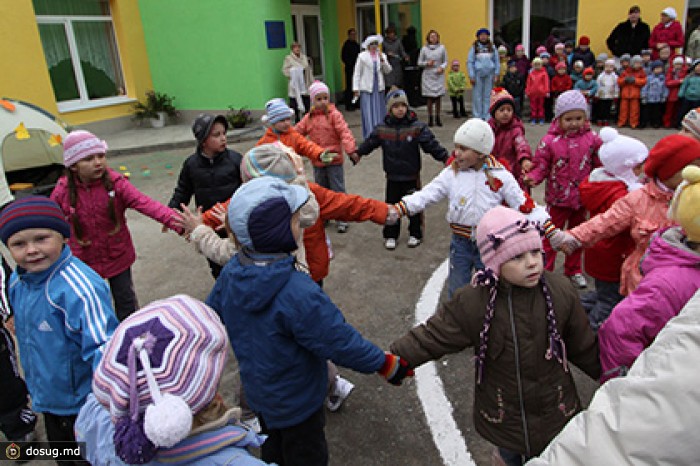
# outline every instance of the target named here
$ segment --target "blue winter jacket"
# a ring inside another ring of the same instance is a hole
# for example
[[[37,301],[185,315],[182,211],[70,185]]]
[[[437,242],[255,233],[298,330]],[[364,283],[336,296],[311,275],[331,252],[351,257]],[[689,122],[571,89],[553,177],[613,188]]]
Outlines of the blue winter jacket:
[[[273,257],[243,251],[234,256],[225,266],[206,302],[221,316],[227,329],[240,369],[241,378],[247,399],[252,409],[260,414],[269,428],[278,429],[296,425],[307,419],[322,406],[327,392],[327,360],[363,373],[370,373],[380,370],[386,358],[382,350],[362,337],[344,318],[341,312],[315,282],[306,274],[295,269],[295,258],[288,255]]]
[[[492,44],[483,44],[478,41],[469,49],[467,64],[468,73],[470,79],[485,78],[493,79],[494,76],[498,76],[500,71],[500,62],[497,48]]]
[[[656,75],[652,73],[647,76],[647,82],[643,87],[641,91],[641,97],[642,103],[658,103],[665,102],[668,96],[669,91],[665,83],[665,74]]]
[[[683,80],[678,96],[687,100],[693,100],[695,101],[700,100],[700,76],[694,73],[689,73]]]
[[[103,345],[111,336],[118,323],[111,302],[110,290],[104,279],[71,253],[66,245],[57,261],[43,272],[30,273],[18,267],[11,277],[9,296],[15,315],[15,328],[27,384],[32,400],[34,410],[62,416],[77,414],[91,391],[93,370],[103,356]]]
[[[592,99],[596,94],[598,87],[598,82],[594,79],[587,81],[584,79],[579,79],[575,84],[573,88],[577,90],[585,91],[589,91],[588,96]]]

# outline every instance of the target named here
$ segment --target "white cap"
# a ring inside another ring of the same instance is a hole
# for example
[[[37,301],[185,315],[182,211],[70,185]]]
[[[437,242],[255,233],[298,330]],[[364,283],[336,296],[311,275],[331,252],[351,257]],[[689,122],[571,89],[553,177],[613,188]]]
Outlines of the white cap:
[[[662,14],[666,15],[675,20],[676,18],[677,20],[677,14],[675,9],[671,7],[668,7],[662,10]]]
[[[495,142],[495,137],[492,129],[488,123],[483,120],[476,118],[471,118],[461,125],[454,134],[454,142],[471,149],[481,154],[490,155]]]

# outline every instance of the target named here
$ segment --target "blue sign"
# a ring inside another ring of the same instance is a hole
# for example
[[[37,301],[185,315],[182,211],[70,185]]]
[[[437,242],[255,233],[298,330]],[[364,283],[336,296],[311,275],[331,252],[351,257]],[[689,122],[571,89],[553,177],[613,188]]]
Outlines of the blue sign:
[[[268,49],[272,49],[287,48],[286,40],[286,36],[285,27],[284,21],[265,21],[265,28],[266,32],[267,44]]]

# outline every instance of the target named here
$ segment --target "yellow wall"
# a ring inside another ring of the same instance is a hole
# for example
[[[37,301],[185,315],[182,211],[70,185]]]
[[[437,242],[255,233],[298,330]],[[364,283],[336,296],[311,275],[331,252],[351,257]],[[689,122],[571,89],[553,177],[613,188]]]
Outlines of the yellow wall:
[[[355,15],[354,0],[337,0],[338,32],[339,43],[341,48],[347,38],[347,30],[356,27],[355,20]],[[344,89],[346,85],[344,71],[341,73]],[[345,67],[344,66],[341,60],[341,67]]]
[[[1,0],[0,5],[0,61],[5,64],[4,71],[0,75],[0,95],[14,98],[35,104],[57,115],[68,124],[77,125],[126,116],[132,114],[132,104],[121,104],[94,109],[59,113],[57,107],[42,47],[34,11],[31,0]],[[135,98],[142,98],[146,90],[152,88],[150,72],[137,0],[111,0],[110,4],[128,95]]]

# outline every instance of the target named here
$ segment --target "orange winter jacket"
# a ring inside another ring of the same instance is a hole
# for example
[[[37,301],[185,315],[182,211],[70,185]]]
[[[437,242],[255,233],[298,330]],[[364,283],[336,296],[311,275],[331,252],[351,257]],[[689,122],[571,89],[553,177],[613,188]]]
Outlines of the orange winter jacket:
[[[309,140],[296,131],[293,127],[283,133],[278,133],[268,126],[265,134],[257,141],[256,146],[269,143],[280,142],[287,146],[292,148],[297,154],[308,158],[315,163],[317,162],[322,164],[320,157],[325,151],[325,149],[312,141]]]
[[[324,222],[328,220],[350,221],[359,222],[368,220],[381,225],[385,223],[388,212],[388,205],[382,201],[366,198],[360,196],[332,191],[312,182],[308,182],[308,186],[318,202],[320,214],[315,224],[303,230],[303,239],[307,263],[312,279],[317,282],[328,276],[330,259],[328,252]],[[210,210],[203,214],[203,224],[215,229],[220,225],[218,221]],[[229,200],[223,203],[223,207],[228,208]]]
[[[647,82],[646,74],[643,69],[635,70],[630,66],[622,72],[618,78],[618,83],[620,90],[620,98],[629,99],[638,99],[641,95],[641,90]],[[626,78],[630,76],[635,78],[635,83],[626,83]]]
[[[304,136],[309,136],[312,141],[326,149],[337,154],[329,165],[341,165],[343,162],[343,150],[348,154],[355,153],[357,149],[355,140],[342,114],[333,104],[329,104],[326,112],[321,110],[315,109],[305,115],[302,119],[295,127],[298,133]],[[313,161],[313,166],[322,167],[327,165],[319,161]]]

